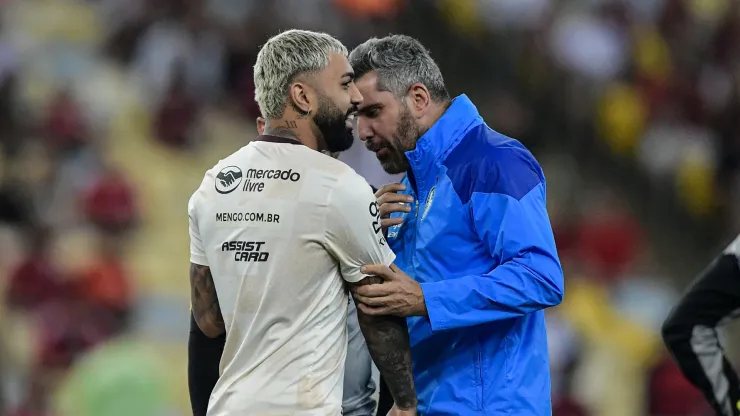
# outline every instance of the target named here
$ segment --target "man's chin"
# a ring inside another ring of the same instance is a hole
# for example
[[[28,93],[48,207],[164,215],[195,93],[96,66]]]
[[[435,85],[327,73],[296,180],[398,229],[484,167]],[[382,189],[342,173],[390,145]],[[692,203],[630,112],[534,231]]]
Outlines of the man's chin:
[[[395,161],[386,157],[382,158],[378,157],[378,161],[379,161],[383,170],[387,173],[393,175],[399,174],[403,173],[407,171],[407,166],[403,166]]]

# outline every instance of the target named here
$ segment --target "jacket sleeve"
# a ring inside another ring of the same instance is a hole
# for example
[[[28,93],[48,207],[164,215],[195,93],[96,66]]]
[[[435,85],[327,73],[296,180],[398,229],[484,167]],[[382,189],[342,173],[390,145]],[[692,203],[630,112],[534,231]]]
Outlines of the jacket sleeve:
[[[498,266],[487,273],[421,284],[431,325],[433,331],[444,330],[472,326],[522,316],[560,303],[563,296],[563,276],[545,203],[545,181],[541,180],[520,198],[505,193],[473,193],[470,202],[472,220],[477,234]]]
[[[711,263],[696,279],[670,314],[663,326],[662,331],[664,342],[686,378],[701,390],[718,415],[731,416],[740,415],[740,384],[738,377],[726,356],[717,329],[740,312],[740,271],[737,254],[732,252],[733,244],[720,256]]]

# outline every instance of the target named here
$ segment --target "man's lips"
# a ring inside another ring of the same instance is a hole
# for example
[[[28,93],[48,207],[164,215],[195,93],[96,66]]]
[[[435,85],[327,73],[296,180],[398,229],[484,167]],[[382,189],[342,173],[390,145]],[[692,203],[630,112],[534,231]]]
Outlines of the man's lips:
[[[386,147],[382,147],[375,151],[376,157],[384,157],[389,153],[389,149]]]
[[[345,122],[346,127],[350,130],[354,129],[354,125],[356,116],[356,109],[355,111],[351,111],[347,116]]]

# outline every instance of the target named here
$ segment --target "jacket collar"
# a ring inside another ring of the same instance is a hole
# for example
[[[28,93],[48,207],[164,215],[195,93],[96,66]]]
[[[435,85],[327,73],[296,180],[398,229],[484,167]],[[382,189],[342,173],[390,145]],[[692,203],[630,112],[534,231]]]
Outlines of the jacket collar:
[[[426,133],[420,137],[414,149],[405,153],[410,165],[412,172],[410,172],[420,192],[425,192],[435,179],[429,177],[439,160],[444,158],[464,136],[470,129],[484,122],[477,109],[466,95],[462,94],[454,99],[448,108]]]

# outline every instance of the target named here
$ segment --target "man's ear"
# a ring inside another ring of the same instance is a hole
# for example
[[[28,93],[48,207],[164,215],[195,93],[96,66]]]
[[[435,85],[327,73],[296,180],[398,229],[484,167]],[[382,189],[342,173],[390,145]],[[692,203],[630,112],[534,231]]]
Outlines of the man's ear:
[[[262,117],[258,117],[256,121],[258,135],[262,135],[264,131],[265,125],[266,123],[264,118]]]
[[[418,117],[424,116],[431,104],[432,100],[430,93],[423,83],[418,82],[413,84],[412,84],[408,90],[406,97],[408,106],[412,113]]]
[[[298,112],[302,114],[306,114],[317,109],[311,109],[312,104],[315,100],[315,95],[312,88],[305,82],[301,81],[296,81],[290,85],[289,92],[289,99],[291,100],[293,108]]]

